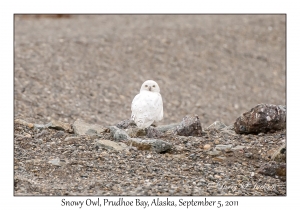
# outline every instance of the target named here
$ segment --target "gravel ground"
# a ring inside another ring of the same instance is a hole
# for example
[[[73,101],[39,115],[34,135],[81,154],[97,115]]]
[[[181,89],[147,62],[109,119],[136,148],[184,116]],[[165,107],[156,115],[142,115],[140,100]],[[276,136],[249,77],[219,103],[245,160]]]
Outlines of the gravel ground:
[[[205,128],[217,120],[231,125],[240,114],[261,103],[285,105],[285,37],[285,15],[279,15],[136,15],[101,15],[85,16],[81,15],[64,18],[31,17],[15,16],[15,116],[32,122],[45,123],[52,119],[73,123],[77,118],[103,125],[111,125],[129,117],[131,113],[130,107],[133,98],[139,91],[141,84],[148,79],[153,79],[159,84],[164,104],[164,119],[161,124],[177,123],[187,114],[197,114]]]
[[[99,138],[93,138],[89,136],[75,136],[62,131],[47,129],[33,129],[15,123],[15,175],[14,179],[15,189],[15,195],[125,195],[153,195],[157,196],[164,195],[202,195],[207,196],[212,195],[267,196],[286,195],[286,183],[284,177],[263,175],[259,173],[260,167],[271,160],[272,153],[285,142],[286,138],[285,130],[274,134],[246,135],[231,134],[208,129],[201,137],[189,137],[173,135],[167,135],[161,139],[171,143],[174,147],[169,151],[161,154],[148,150],[138,150],[133,146],[121,151],[97,146],[96,142]],[[113,140],[109,135],[104,135],[99,139]]]
[[[15,20],[15,68],[14,75],[15,119],[22,119],[34,123],[47,123],[52,119],[72,124],[77,119],[106,126],[112,125],[130,117],[131,112],[130,107],[133,97],[137,94],[142,83],[148,79],[153,79],[159,84],[164,104],[164,118],[161,124],[179,123],[185,115],[198,114],[203,128],[218,120],[230,126],[244,112],[261,103],[286,105],[285,46],[285,15],[109,15],[34,16],[16,15]],[[70,141],[74,134],[50,129],[34,129],[16,123],[14,143],[15,195],[286,195],[286,181],[277,176],[266,176],[256,172],[263,165],[270,162],[270,154],[286,141],[285,130],[272,134],[248,135],[235,135],[217,131],[207,131],[200,137],[182,137],[175,134],[161,138],[173,145],[173,149],[163,154],[131,148],[123,151],[117,151],[95,147],[95,139],[88,136],[80,136]],[[219,145],[243,146],[240,150],[222,151],[216,155],[209,153]],[[110,136],[103,135],[103,139],[112,140]],[[51,161],[60,159],[58,165]]]

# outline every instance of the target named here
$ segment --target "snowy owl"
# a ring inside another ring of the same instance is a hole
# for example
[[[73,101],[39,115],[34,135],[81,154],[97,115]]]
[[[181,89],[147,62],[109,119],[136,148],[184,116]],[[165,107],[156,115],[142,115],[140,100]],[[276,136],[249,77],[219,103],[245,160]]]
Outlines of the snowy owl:
[[[131,108],[132,112],[131,116],[132,120],[136,123],[138,127],[143,129],[148,127],[152,124],[162,120],[163,116],[163,103],[162,98],[160,93],[160,89],[158,85],[155,81],[151,80],[146,80],[142,85],[140,89],[140,93],[135,96],[132,102]]]

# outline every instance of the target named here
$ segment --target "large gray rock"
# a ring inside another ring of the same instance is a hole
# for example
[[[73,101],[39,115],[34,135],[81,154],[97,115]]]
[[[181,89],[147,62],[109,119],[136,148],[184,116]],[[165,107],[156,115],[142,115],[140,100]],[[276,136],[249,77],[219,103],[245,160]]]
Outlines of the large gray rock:
[[[286,110],[285,106],[279,105],[263,104],[259,104],[248,112],[243,113],[236,121],[234,124],[234,129],[236,133],[243,134],[249,134],[251,133],[256,134],[261,133],[274,132],[278,130],[281,130],[286,128]]]
[[[158,153],[161,153],[170,150],[172,146],[171,144],[165,141],[157,139],[146,139],[148,140],[137,138],[132,138],[127,141],[126,143],[127,145],[131,145],[135,147],[140,150],[150,150],[154,151]]]
[[[192,117],[190,116],[185,116],[180,124],[176,127],[174,131],[176,135],[185,136],[201,136],[202,132],[202,129],[199,117],[196,115]]]
[[[96,131],[97,134],[102,134],[109,131],[109,129],[103,126],[95,124],[91,124],[87,123],[80,119],[77,119],[73,124],[74,133],[77,135],[89,135],[86,133],[90,133],[91,129],[92,130]]]

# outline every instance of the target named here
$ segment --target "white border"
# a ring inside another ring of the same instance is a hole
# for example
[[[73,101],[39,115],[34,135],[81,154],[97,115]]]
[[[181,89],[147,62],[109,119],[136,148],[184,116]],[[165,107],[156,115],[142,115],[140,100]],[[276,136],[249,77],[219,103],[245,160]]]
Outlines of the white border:
[[[299,158],[295,155],[299,154],[299,139],[297,131],[300,123],[296,120],[299,116],[299,102],[298,104],[299,92],[298,82],[299,76],[299,43],[299,27],[300,17],[297,5],[286,1],[258,1],[254,0],[250,1],[175,1],[127,1],[123,0],[115,1],[81,1],[79,5],[77,1],[59,1],[55,0],[47,1],[15,1],[1,2],[1,16],[0,20],[1,26],[1,65],[0,69],[1,75],[0,89],[2,102],[1,107],[1,146],[0,173],[1,177],[0,192],[1,201],[0,203],[1,209],[49,209],[70,208],[60,206],[62,197],[13,197],[13,84],[13,14],[16,13],[81,13],[287,13],[287,114],[288,126],[287,130],[288,148],[288,174],[287,197],[207,197],[211,200],[239,200],[239,208],[246,209],[253,209],[253,207],[260,207],[270,209],[281,209],[288,206],[292,208],[298,206],[299,179],[295,178],[299,173]],[[77,200],[84,200],[91,197],[67,197],[68,199]],[[152,200],[152,197],[141,197],[141,199],[148,200]],[[135,197],[124,197],[127,199],[135,199]],[[172,199],[179,199],[179,197],[172,197]],[[199,197],[200,201],[205,197]]]

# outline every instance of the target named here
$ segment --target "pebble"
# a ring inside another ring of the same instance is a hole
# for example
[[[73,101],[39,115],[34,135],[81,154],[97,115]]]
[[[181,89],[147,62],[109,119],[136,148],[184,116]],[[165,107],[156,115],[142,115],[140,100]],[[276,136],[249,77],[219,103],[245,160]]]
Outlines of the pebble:
[[[232,144],[228,144],[230,145],[216,145],[215,149],[218,150],[228,150],[232,148]]]
[[[208,144],[207,144],[206,145],[205,144],[203,148],[204,150],[208,150],[212,147]]]
[[[24,136],[28,138],[31,138],[32,136],[30,134],[26,133]]]
[[[210,150],[207,154],[212,156],[216,156],[220,154],[222,152],[215,150],[211,151]]]

